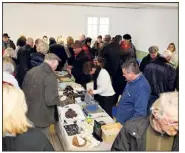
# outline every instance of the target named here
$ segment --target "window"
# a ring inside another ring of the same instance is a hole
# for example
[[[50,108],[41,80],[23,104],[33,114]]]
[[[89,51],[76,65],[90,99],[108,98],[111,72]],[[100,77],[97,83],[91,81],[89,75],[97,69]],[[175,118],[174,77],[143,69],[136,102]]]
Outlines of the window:
[[[97,32],[98,26],[98,18],[96,17],[88,17],[88,30],[87,28],[88,32],[87,30],[88,36],[94,37],[98,36],[97,35],[98,30]]]
[[[102,35],[108,34],[109,32],[109,18],[100,18],[99,30],[99,34]]]
[[[88,22],[87,31],[87,35],[93,38],[95,38],[99,35],[102,35],[109,34],[109,18],[105,17],[99,17],[101,18],[95,17],[88,17],[88,21],[86,22]]]

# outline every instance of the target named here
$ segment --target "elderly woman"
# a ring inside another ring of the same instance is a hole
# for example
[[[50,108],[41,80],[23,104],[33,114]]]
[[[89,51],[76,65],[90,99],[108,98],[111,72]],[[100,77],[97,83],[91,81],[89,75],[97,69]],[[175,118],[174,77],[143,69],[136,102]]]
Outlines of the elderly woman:
[[[25,97],[23,92],[21,89],[14,86],[9,83],[3,83],[3,129],[2,150],[5,151],[54,151],[54,149],[45,135],[36,129],[34,127],[31,122],[27,119],[26,115],[27,111],[27,106],[25,101]]]
[[[46,54],[48,53],[49,48],[48,44],[41,40],[38,40],[38,44],[34,44],[36,45],[36,51],[37,51],[36,53],[32,53],[30,56],[30,60],[31,68],[38,66],[42,63],[43,63],[45,55]]]
[[[15,65],[14,61],[10,58],[8,57],[4,57],[3,60],[3,82],[6,82],[14,84],[16,87],[19,87],[18,83],[14,76],[15,74]]]
[[[163,93],[158,100],[156,100],[151,109],[152,114],[148,117],[141,117],[137,119],[126,122],[114,142],[112,146],[112,151],[179,151],[179,134],[178,122],[179,124],[178,115],[178,92],[170,92],[168,93]]]
[[[10,57],[15,63],[16,64],[17,63],[16,54],[15,50],[11,48],[7,48],[4,52],[3,57]]]

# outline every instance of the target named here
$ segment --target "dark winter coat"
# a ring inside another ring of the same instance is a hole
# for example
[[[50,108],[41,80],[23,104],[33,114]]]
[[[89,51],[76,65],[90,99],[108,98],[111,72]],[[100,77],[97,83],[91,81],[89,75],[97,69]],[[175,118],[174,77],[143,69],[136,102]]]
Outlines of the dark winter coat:
[[[123,91],[126,85],[126,83],[125,79],[122,74],[122,71],[120,61],[121,60],[120,55],[121,49],[119,44],[115,42],[113,42],[109,44],[102,48],[100,55],[102,57],[105,59],[105,63],[104,67],[109,73],[112,79],[112,81],[113,87],[116,93],[122,94]]]
[[[59,64],[56,70],[59,71],[61,71],[64,66],[64,65],[68,59],[64,46],[60,44],[53,44],[49,46],[49,49],[50,53],[53,53],[58,56],[61,60],[59,63]]]
[[[143,73],[145,66],[146,68],[146,65],[150,63],[152,61],[153,61],[150,56],[150,54],[149,54],[143,58],[140,65],[140,71],[142,71]],[[155,60],[158,58],[159,58],[160,54],[158,52],[156,59]]]
[[[146,131],[150,123],[148,117],[142,117],[134,120],[131,120],[124,124],[120,132],[116,138],[112,146],[111,151],[146,151]],[[179,151],[179,134],[177,134],[174,139],[172,150],[173,151]],[[158,134],[157,131],[156,134]]]
[[[18,81],[20,88],[22,85],[22,83],[24,78],[26,74],[31,68],[30,57],[31,52],[32,54],[32,48],[28,45],[25,46],[20,48],[17,53],[17,73],[16,77]]]
[[[85,86],[85,84],[89,82],[88,78],[89,77],[85,75],[83,71],[83,67],[84,63],[88,62],[89,60],[85,52],[82,50],[75,58],[72,70],[71,72],[75,79],[75,82],[80,84],[84,86]]]
[[[29,128],[28,131],[22,134],[20,134],[14,137],[15,136],[6,136],[2,138],[2,150],[5,151],[54,151],[53,147],[46,136],[40,131],[38,129],[34,128]]]
[[[151,94],[154,95],[159,95],[161,93],[174,91],[175,89],[176,72],[174,67],[164,58],[163,57],[159,57],[157,60],[153,61],[147,65],[146,66],[144,70],[144,75],[148,81],[151,87]]]
[[[30,54],[30,58],[31,68],[41,65],[44,61],[44,59],[45,55],[39,52],[32,52],[34,53]]]
[[[54,116],[56,105],[60,103],[60,101],[58,93],[58,82],[55,73],[47,63],[43,62],[41,65],[33,68],[26,74],[23,84],[23,90],[25,94],[26,100],[28,106],[28,110],[27,115],[28,117],[33,123],[36,127],[48,127],[56,121]]]

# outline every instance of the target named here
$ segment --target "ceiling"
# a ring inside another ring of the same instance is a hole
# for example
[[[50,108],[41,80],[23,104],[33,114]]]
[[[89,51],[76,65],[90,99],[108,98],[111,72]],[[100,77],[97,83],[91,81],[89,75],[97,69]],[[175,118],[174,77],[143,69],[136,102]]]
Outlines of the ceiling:
[[[68,5],[79,6],[83,6],[100,7],[104,7],[121,8],[130,8],[134,9],[147,8],[155,8],[172,9],[178,9],[178,3],[53,3],[51,4],[60,5]]]

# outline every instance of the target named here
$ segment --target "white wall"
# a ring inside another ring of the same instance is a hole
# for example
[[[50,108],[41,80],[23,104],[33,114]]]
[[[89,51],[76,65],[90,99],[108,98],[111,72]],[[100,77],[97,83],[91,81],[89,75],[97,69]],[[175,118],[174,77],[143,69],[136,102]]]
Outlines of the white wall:
[[[161,50],[164,50],[168,44],[168,43],[173,42],[177,45],[178,41],[178,10],[158,9],[130,9],[118,8],[96,7],[74,6],[57,5],[47,4],[19,4],[3,3],[3,32],[7,32],[15,42],[18,37],[22,34],[36,38],[41,37],[44,35],[56,37],[60,35],[66,37],[70,35],[78,39],[79,33],[87,33],[87,17],[89,16],[110,17],[110,34],[114,36],[117,34],[122,34],[129,33],[133,36],[133,41],[137,49],[140,50],[147,51],[148,47],[152,45],[158,45]]]

